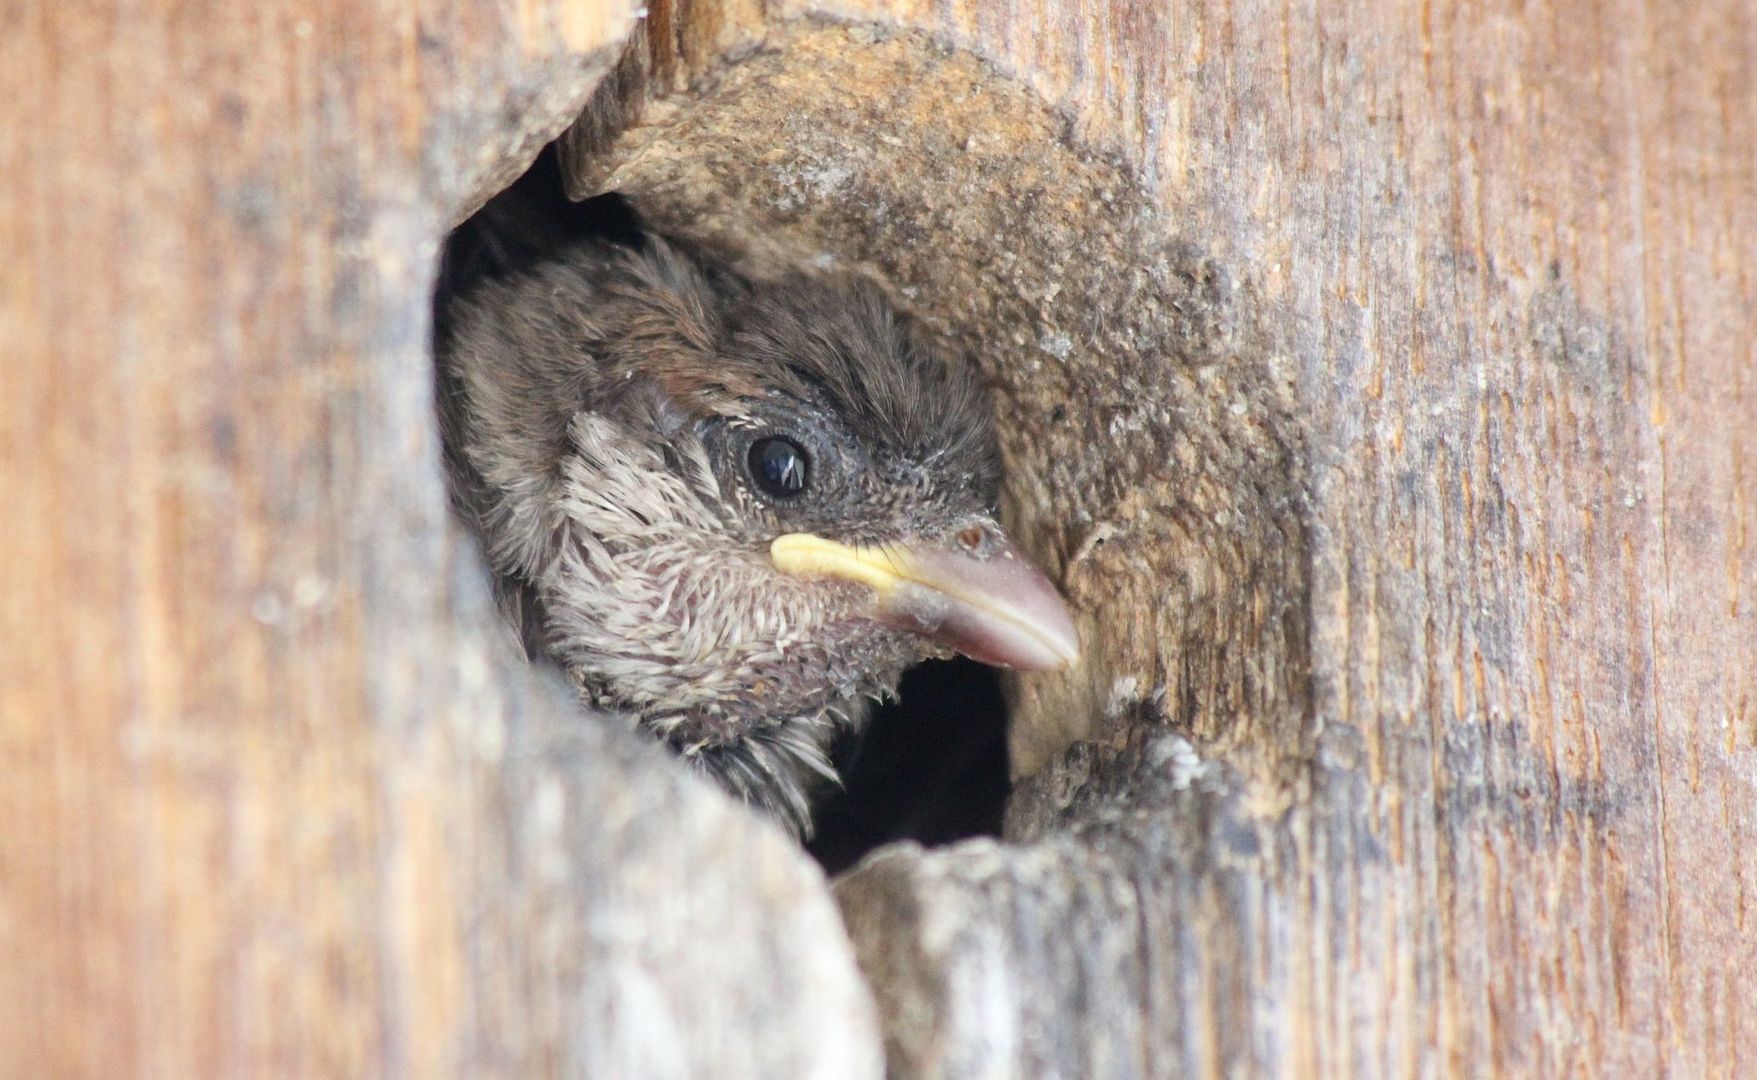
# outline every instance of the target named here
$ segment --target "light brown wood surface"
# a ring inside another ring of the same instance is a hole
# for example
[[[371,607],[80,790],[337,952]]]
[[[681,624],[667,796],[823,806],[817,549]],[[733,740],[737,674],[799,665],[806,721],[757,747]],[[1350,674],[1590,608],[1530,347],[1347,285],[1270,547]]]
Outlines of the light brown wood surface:
[[[477,554],[450,523],[440,476],[426,335],[437,243],[451,222],[573,118],[631,20],[606,6],[452,5],[28,4],[0,16],[0,247],[0,347],[6,355],[0,442],[7,492],[0,732],[0,1074],[8,1077],[877,1075],[872,1006],[816,869],[785,840],[623,733],[584,721],[565,692],[528,670],[499,639]]]
[[[1016,793],[1006,842],[879,854],[830,890],[782,840],[519,666],[497,640],[475,557],[443,506],[424,332],[437,239],[576,114],[634,26],[627,12],[587,3],[408,5],[382,0],[314,7],[28,4],[0,13],[0,455],[9,498],[0,539],[0,1073],[24,1075],[863,1075],[938,1075],[1745,1075],[1757,1068],[1757,867],[1744,851],[1757,822],[1757,14],[1745,3],[1388,4],[654,4],[576,159],[583,187],[620,186],[672,223],[874,273],[979,359],[1008,418],[1009,516],[1068,591],[1089,643],[1079,672],[1013,685]]]

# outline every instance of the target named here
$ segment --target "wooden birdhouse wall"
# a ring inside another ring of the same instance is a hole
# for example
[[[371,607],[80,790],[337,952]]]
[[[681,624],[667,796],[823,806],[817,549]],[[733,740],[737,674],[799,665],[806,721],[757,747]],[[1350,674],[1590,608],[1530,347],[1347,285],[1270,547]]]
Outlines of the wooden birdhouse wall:
[[[1757,1054],[1757,933],[1745,924],[1757,777],[1757,108],[1757,23],[1738,0],[1644,8],[1598,0],[1504,9],[1485,4],[1169,5],[793,0],[735,4],[343,0],[309,5],[16,5],[0,17],[1,451],[9,498],[0,538],[0,1075],[829,1076],[1473,1074],[1734,1075]],[[1079,671],[1009,683],[1016,788],[1002,839],[883,850],[833,885],[784,837],[625,732],[593,721],[499,640],[480,557],[445,507],[427,335],[439,242],[556,137],[579,195],[623,190],[658,222],[873,276],[981,363],[1003,413],[1007,515],[1077,609],[1088,652]]]

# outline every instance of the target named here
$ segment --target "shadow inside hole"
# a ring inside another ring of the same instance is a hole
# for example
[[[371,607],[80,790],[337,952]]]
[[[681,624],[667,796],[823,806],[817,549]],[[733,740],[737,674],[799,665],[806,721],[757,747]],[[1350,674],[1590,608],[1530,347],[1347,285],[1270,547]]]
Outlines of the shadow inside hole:
[[[824,802],[816,815],[817,831],[807,848],[829,874],[837,874],[879,844],[910,839],[931,846],[975,836],[998,836],[1010,787],[1006,740],[1006,710],[997,671],[963,658],[923,663],[904,674],[897,701],[874,709],[871,725],[861,736],[848,735],[834,754],[844,789]]]
[[[481,282],[527,272],[565,247],[587,240],[599,240],[638,249],[646,242],[638,216],[622,195],[612,192],[574,203],[566,196],[556,147],[547,145],[527,172],[453,231],[444,245],[435,298],[435,332],[441,338],[448,330],[447,320],[451,299]]]
[[[806,849],[833,875],[883,843],[909,839],[931,846],[979,835],[998,835],[1010,786],[1006,732],[1006,709],[996,670],[962,658],[921,664],[904,674],[897,701],[876,708],[865,732],[844,737],[832,754],[844,784],[826,796],[815,814],[816,832]],[[436,337],[446,335],[453,299],[484,281],[524,273],[573,244],[592,239],[638,248],[645,244],[642,221],[626,200],[614,191],[575,203],[566,196],[558,153],[554,144],[545,148],[529,170],[457,228],[447,239],[436,286],[434,313]],[[528,647],[537,652],[533,627],[524,627]]]

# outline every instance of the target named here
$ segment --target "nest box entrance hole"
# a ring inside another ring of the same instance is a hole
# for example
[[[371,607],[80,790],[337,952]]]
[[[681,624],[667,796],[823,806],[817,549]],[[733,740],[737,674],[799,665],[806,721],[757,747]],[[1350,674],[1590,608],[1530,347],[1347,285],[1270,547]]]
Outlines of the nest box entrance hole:
[[[577,122],[516,182],[452,235],[447,272],[469,271],[472,227],[492,217],[518,224],[535,248],[588,235],[631,243],[642,223],[746,252],[753,259],[875,279],[898,305],[975,362],[991,388],[1007,474],[1002,500],[1005,525],[1066,595],[1082,632],[1082,665],[1069,673],[1015,678],[968,663],[924,666],[904,682],[901,706],[882,713],[865,739],[838,746],[847,791],[822,809],[813,852],[833,872],[878,842],[909,838],[931,843],[996,832],[1011,776],[1031,776],[1076,740],[1103,740],[1123,718],[1147,716],[1208,748],[1243,749],[1247,770],[1273,772],[1304,757],[1306,549],[1290,362],[1248,284],[1183,236],[1125,163],[1076,144],[1066,118],[977,58],[920,35],[805,20],[771,26],[762,46],[700,61],[692,76],[654,76],[656,51],[637,39]]]
[[[832,874],[849,867],[871,848],[900,839],[933,845],[981,835],[998,836],[1008,789],[1005,704],[997,671],[959,658],[924,663],[906,672],[895,698],[876,705],[866,728],[843,734],[830,755],[842,782],[817,805],[808,851]],[[435,335],[447,334],[452,301],[485,279],[526,273],[567,246],[591,240],[638,248],[651,226],[620,191],[605,191],[577,201],[567,196],[561,155],[553,144],[543,150],[530,168],[451,233],[446,243],[435,298]]]

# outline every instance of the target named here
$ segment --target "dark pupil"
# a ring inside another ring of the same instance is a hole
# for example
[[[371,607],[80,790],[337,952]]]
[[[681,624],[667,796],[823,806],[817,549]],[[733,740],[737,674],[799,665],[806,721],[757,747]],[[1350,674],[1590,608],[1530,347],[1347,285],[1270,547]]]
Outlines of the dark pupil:
[[[796,496],[805,490],[809,476],[809,460],[803,448],[789,438],[773,436],[760,439],[752,444],[749,455],[751,472],[758,486],[771,497],[781,498]]]

